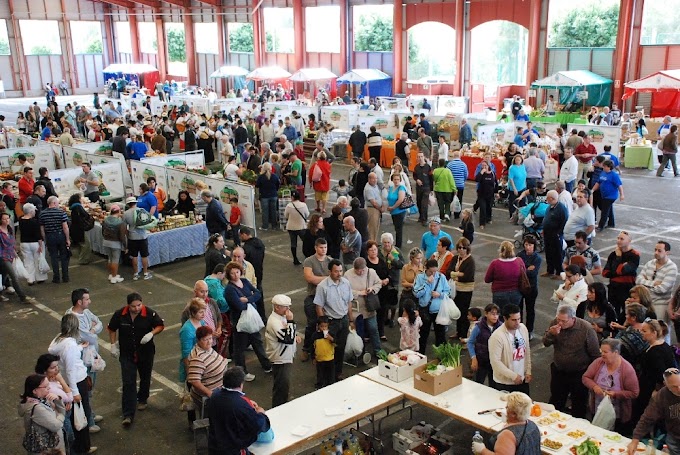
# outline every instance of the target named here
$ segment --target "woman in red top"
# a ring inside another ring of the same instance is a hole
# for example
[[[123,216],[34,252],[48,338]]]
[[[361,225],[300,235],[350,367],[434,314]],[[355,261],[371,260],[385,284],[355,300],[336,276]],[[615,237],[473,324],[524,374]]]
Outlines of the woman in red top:
[[[492,284],[492,303],[496,304],[502,310],[505,305],[510,304],[514,304],[518,306],[522,309],[522,295],[519,289],[519,278],[522,270],[526,270],[522,259],[516,257],[513,244],[507,240],[500,243],[499,252],[499,258],[493,260],[486,271],[485,282]]]
[[[326,159],[326,153],[322,151],[317,154],[317,161],[312,166],[310,170],[312,185],[315,191],[316,211],[325,214],[326,212],[326,203],[328,199],[328,194],[330,187],[331,166]]]
[[[27,198],[32,195],[34,190],[35,180],[33,174],[33,169],[29,167],[25,167],[24,172],[22,178],[18,181],[19,197],[19,202],[21,206],[27,202]]]

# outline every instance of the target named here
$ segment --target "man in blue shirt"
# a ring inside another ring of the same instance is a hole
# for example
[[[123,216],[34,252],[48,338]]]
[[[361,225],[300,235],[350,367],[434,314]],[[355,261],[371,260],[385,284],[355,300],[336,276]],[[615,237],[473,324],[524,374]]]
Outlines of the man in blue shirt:
[[[523,109],[522,108],[519,112],[519,113],[516,118],[516,121],[522,121],[529,122],[530,120],[529,116],[527,115]]]
[[[467,123],[467,119],[462,119],[461,121],[459,135],[459,141],[462,147],[467,144],[469,146],[472,140],[472,132],[471,128]]]
[[[145,155],[148,150],[146,145],[144,142],[142,135],[137,135],[133,137],[131,142],[127,144],[126,148],[127,156],[126,158],[130,160],[141,160]]]
[[[425,254],[425,259],[429,259],[436,251],[437,244],[441,238],[447,237],[450,240],[452,245],[454,244],[450,235],[447,233],[441,230],[441,219],[438,217],[434,217],[429,220],[429,231],[423,234],[421,240],[421,248]]]
[[[297,132],[295,128],[291,125],[291,121],[289,117],[286,117],[284,121],[285,121],[285,126],[283,132],[283,133],[286,137],[291,143],[294,142],[297,137]]]
[[[460,151],[455,151],[453,154],[453,159],[447,163],[447,167],[450,171],[452,173],[457,190],[456,194],[462,206],[465,186],[465,181],[467,180],[469,172],[467,166],[460,158]],[[458,219],[460,216],[460,212],[454,212],[454,219]]]
[[[422,108],[427,110],[429,111],[431,110],[431,106],[427,100],[428,99],[423,99],[423,101]]]
[[[431,131],[431,126],[429,122],[426,118],[424,113],[420,113],[420,127],[424,129],[426,135],[429,135]]]
[[[614,163],[610,160],[605,160],[602,164],[603,170],[600,175],[599,180],[593,187],[593,192],[600,190],[600,205],[601,213],[597,231],[602,231],[605,227],[614,203],[618,197],[623,201],[624,197],[622,182],[618,174],[612,171],[614,167]],[[608,227],[614,227],[611,223]]]
[[[519,125],[516,129],[516,134],[513,140],[513,141],[520,149],[524,147],[525,143],[522,135],[523,131],[523,128]]]
[[[149,187],[146,183],[142,183],[139,185],[140,195],[137,200],[137,207],[144,209],[152,215],[158,218],[157,207],[158,203],[157,199],[153,193],[149,191]]]
[[[539,134],[537,130],[533,128],[532,123],[533,122],[528,121],[526,125],[526,128],[523,130],[522,135],[524,145],[528,144],[530,142],[531,138],[531,134],[535,134],[538,138]]]
[[[611,153],[611,146],[609,145],[605,145],[604,147],[604,151],[601,155],[605,157],[605,160],[610,160],[613,162],[614,168],[620,175],[620,165],[619,161],[617,157]]]
[[[42,129],[41,136],[41,140],[46,141],[50,140],[49,139],[52,135],[52,131],[51,126],[52,128],[52,122],[48,122],[43,130]]]

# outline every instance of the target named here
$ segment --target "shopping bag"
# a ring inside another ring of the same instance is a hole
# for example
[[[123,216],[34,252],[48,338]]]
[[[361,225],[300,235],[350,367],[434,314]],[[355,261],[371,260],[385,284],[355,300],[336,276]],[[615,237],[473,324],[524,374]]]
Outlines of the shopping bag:
[[[457,195],[454,195],[453,200],[451,204],[451,211],[454,213],[458,213],[462,211],[462,206],[459,199]]]
[[[428,203],[429,207],[433,207],[437,205],[436,197],[435,196],[434,192],[430,192],[429,194]]]
[[[179,395],[180,399],[180,405],[179,409],[184,412],[193,411],[196,409],[195,404],[192,398],[190,392],[189,387],[186,383],[182,391]]]
[[[260,443],[269,443],[273,441],[274,439],[274,433],[272,428],[270,427],[267,431],[258,433],[257,442]]]
[[[14,259],[13,264],[14,269],[16,276],[20,279],[24,279],[28,280],[29,276],[27,271],[24,265],[22,260],[18,256]]]
[[[616,415],[614,407],[609,396],[607,394],[602,400],[598,406],[594,417],[591,424],[607,430],[613,430],[615,425]]]
[[[40,255],[40,257],[38,267],[40,273],[46,274],[50,271],[50,267],[49,264],[46,259],[44,249],[43,251]]]
[[[74,427],[77,432],[87,427],[88,424],[84,409],[82,402],[77,403],[75,402],[73,403],[74,423]]]
[[[454,321],[460,318],[461,314],[453,299],[447,296],[442,299],[439,311],[435,320],[435,324],[444,325],[444,326],[449,325]]]
[[[349,357],[352,358],[360,356],[362,354],[364,346],[362,338],[357,334],[356,330],[350,330],[348,335],[346,344],[345,349],[345,357]]]
[[[408,213],[411,215],[414,215],[419,213],[416,204],[408,209]]]
[[[242,312],[237,324],[236,328],[238,332],[251,334],[259,332],[264,326],[262,319],[254,306],[248,303],[248,309]]]
[[[89,345],[83,349],[82,354],[82,360],[85,366],[91,367],[94,363],[94,359],[97,357],[97,353],[95,348],[93,345]]]
[[[106,364],[104,360],[98,355],[97,354],[94,358],[90,367],[90,371],[93,372],[102,372],[106,368]]]

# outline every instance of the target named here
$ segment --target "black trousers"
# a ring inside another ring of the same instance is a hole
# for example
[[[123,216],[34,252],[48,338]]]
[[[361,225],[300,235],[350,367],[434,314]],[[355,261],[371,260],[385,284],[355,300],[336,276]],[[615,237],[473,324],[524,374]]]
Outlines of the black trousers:
[[[533,286],[530,296],[523,297],[524,302],[524,306],[526,309],[526,315],[525,324],[527,329],[530,333],[534,331],[535,315],[535,306],[538,294],[538,288]]]
[[[304,310],[307,321],[304,332],[305,334],[303,346],[303,351],[309,354],[313,351],[313,336],[316,329],[317,321],[316,306],[313,301],[315,296],[313,295],[308,295],[304,301]]]
[[[416,202],[419,214],[418,221],[427,221],[428,214],[429,194],[431,189],[420,187],[416,185]]]
[[[336,379],[342,375],[345,348],[349,331],[349,319],[347,315],[341,319],[331,319],[329,326],[329,331],[335,342],[334,358]]]
[[[75,438],[72,447],[73,452],[80,454],[83,453],[87,453],[90,449],[91,445],[89,427],[86,425],[82,430],[76,430],[74,423],[74,412],[71,412],[70,418]],[[81,403],[87,419],[89,422],[91,410],[89,400],[89,392],[87,384],[87,378],[77,383],[78,390],[73,392],[81,395]]]
[[[457,291],[454,301],[456,305],[459,309],[461,314],[460,318],[456,322],[457,337],[462,338],[467,338],[468,330],[469,332],[470,323],[467,318],[467,313],[470,307],[473,291]]]
[[[154,356],[140,358],[135,362],[131,355],[121,355],[120,358],[122,381],[123,385],[122,394],[122,402],[123,416],[134,418],[136,409],[137,403],[146,403],[150,394],[150,385],[153,366]],[[137,376],[139,373],[139,389],[137,389]]]
[[[287,363],[283,364],[272,364],[273,376],[272,405],[273,408],[288,402],[292,369],[292,363]]]
[[[530,395],[530,386],[527,382],[523,382],[520,384],[509,384],[511,385],[506,384],[494,383],[494,388],[501,391],[514,392],[521,392]]]
[[[551,274],[558,274],[563,271],[562,260],[563,259],[562,254],[563,253],[562,246],[562,236],[556,232],[544,231],[545,248],[545,252],[547,268],[547,272]]]
[[[316,365],[317,377],[317,382],[316,387],[321,388],[325,387],[334,383],[336,378],[335,371],[335,363],[333,359],[328,361],[317,361]]]
[[[588,401],[588,389],[582,384],[582,377],[586,370],[572,372],[568,371],[559,370],[553,362],[551,368],[550,396],[549,403],[554,405],[558,411],[564,411],[568,397],[571,396],[572,409],[571,410],[571,415],[578,418],[584,418],[586,414],[586,410]]]
[[[464,188],[464,184],[463,186],[457,187],[456,195],[459,199],[462,209],[463,202]],[[454,212],[454,219],[458,219],[460,216],[460,212]]]
[[[420,337],[419,341],[420,347],[419,352],[424,355],[427,347],[427,343],[432,326],[434,326],[435,340],[435,345],[439,346],[446,341],[446,326],[440,325],[435,323],[436,316],[438,315],[429,313],[428,309],[420,307],[419,311],[423,324],[420,330]]]
[[[492,205],[493,201],[492,197],[487,198],[478,194],[477,204],[479,207],[479,225],[482,226],[492,221]]]

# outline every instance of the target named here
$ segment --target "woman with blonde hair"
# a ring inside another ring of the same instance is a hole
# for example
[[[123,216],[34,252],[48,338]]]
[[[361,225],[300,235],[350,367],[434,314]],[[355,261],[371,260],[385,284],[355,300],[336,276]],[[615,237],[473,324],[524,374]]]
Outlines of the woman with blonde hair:
[[[272,229],[278,229],[278,222],[277,218],[278,208],[278,192],[280,185],[280,181],[277,175],[273,174],[270,163],[264,163],[261,168],[260,174],[256,180],[255,187],[259,189],[259,195],[262,217],[262,230],[267,230],[271,222]]]
[[[522,309],[522,295],[519,289],[519,278],[522,271],[527,272],[523,260],[515,256],[515,251],[512,242],[508,241],[504,241],[500,243],[499,251],[499,257],[491,262],[485,274],[485,282],[492,284],[492,302],[497,305],[502,310],[505,305],[510,304],[514,304],[518,306]]]
[[[630,297],[625,301],[625,305],[628,305],[630,303],[638,303],[643,306],[646,310],[646,318],[657,319],[657,316],[662,317],[665,315],[657,315],[653,307],[651,294],[649,290],[646,286],[636,285],[631,288],[629,292]]]

